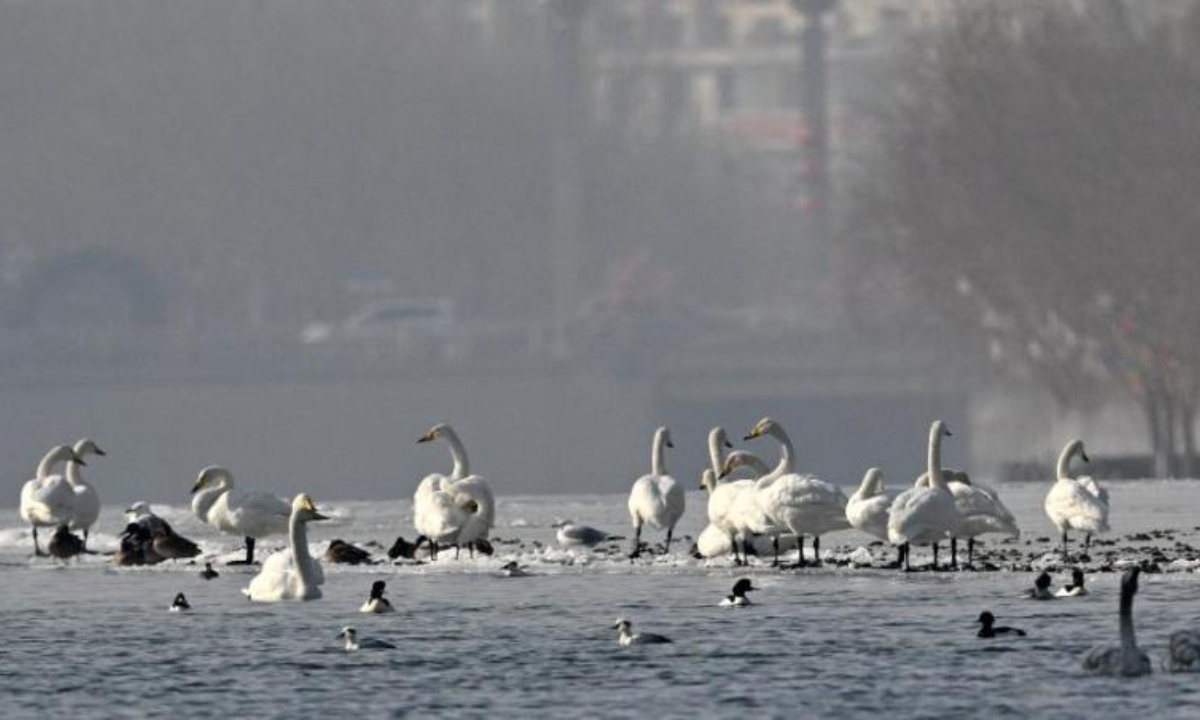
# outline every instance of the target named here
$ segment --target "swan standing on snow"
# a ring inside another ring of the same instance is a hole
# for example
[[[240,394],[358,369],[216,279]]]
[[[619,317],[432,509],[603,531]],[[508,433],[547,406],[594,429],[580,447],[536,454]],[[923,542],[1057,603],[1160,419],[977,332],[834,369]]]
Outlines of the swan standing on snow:
[[[312,558],[308,545],[306,527],[308,522],[328,519],[319,512],[308,495],[301,493],[294,498],[289,521],[289,547],[273,554],[264,563],[262,569],[243,592],[253,601],[265,602],[314,600],[322,596],[320,587],[324,582],[324,574],[319,562]]]
[[[449,476],[434,472],[426,476],[419,485],[414,495],[414,525],[419,534],[429,540],[432,560],[436,558],[439,545],[455,545],[456,549],[466,545],[473,557],[476,541],[486,541],[495,521],[495,499],[488,482],[480,476],[471,474],[465,447],[451,426],[443,423],[430,428],[417,442],[426,443],[441,439],[447,441],[453,460],[453,468]]]
[[[101,510],[101,502],[96,489],[83,478],[80,469],[80,463],[73,460],[67,460],[66,477],[74,493],[74,513],[69,526],[71,530],[82,530],[85,546],[89,538],[90,530],[97,520]],[[73,447],[77,459],[81,459],[89,455],[106,456],[105,452],[90,438],[84,438],[77,441]]]
[[[647,633],[633,633],[632,628],[632,622],[625,618],[618,618],[613,626],[618,632],[618,642],[620,646],[627,647],[631,645],[652,644],[664,644],[673,642],[668,638],[662,635]]]
[[[1082,664],[1084,669],[1100,674],[1127,677],[1144,675],[1152,672],[1151,664],[1147,655],[1139,649],[1136,643],[1132,614],[1133,599],[1138,589],[1138,577],[1141,569],[1136,567],[1126,571],[1121,580],[1120,607],[1119,614],[1120,646],[1098,646],[1087,653]]]
[[[41,460],[36,469],[34,478],[24,483],[21,493],[19,510],[21,519],[30,526],[36,555],[41,556],[45,554],[39,546],[37,531],[38,527],[55,527],[70,523],[74,516],[75,504],[75,495],[71,486],[63,476],[54,473],[55,467],[64,462],[75,461],[85,465],[70,446],[60,445],[51,449]]]
[[[879,468],[872,467],[867,470],[859,487],[850,497],[846,506],[846,518],[852,528],[886,542],[888,541],[887,529],[891,505],[896,495],[885,490],[882,485],[882,474]],[[897,567],[902,562],[902,553],[896,560]]]
[[[943,477],[954,499],[957,516],[951,531],[951,567],[957,568],[957,538],[967,538],[967,567],[972,566],[975,537],[989,533],[1000,533],[1015,538],[1021,534],[1013,515],[1003,503],[994,489],[983,485],[972,484],[968,474],[964,472],[943,469]],[[929,476],[927,472],[916,481],[919,486],[929,487]]]
[[[1090,478],[1074,479],[1070,473],[1070,462],[1076,454],[1085,462],[1089,462],[1082,440],[1075,439],[1067,444],[1060,455],[1056,469],[1057,480],[1047,495],[1044,504],[1045,511],[1061,534],[1063,558],[1067,557],[1068,545],[1068,530],[1086,532],[1085,553],[1090,542],[1090,535],[1109,531],[1107,492]]]
[[[635,536],[630,558],[639,557],[641,550],[641,533],[644,524],[649,524],[657,529],[667,531],[664,554],[668,553],[675,526],[685,510],[685,496],[683,488],[667,473],[663,456],[664,448],[674,448],[667,427],[659,427],[653,435],[651,461],[651,472],[635,481],[628,499],[628,509],[631,522],[635,529]]]
[[[745,564],[746,560],[738,556],[736,538],[738,531],[731,515],[738,494],[752,486],[752,482],[747,480],[728,482],[719,481],[726,476],[723,449],[732,447],[728,441],[724,429],[718,426],[709,431],[708,446],[711,466],[702,470],[700,488],[708,492],[707,514],[710,525],[726,533],[734,558],[735,564]]]
[[[233,561],[228,564],[253,564],[255,543],[257,538],[289,532],[289,519],[294,512],[287,502],[271,494],[249,491],[235,490],[233,477],[227,469],[216,466],[208,466],[200,472],[192,490],[192,509],[197,518],[224,533],[241,536],[245,538],[246,556],[244,561]]]
[[[933,551],[933,569],[937,570],[938,542],[949,535],[957,521],[957,512],[954,499],[944,479],[941,464],[941,444],[943,436],[951,436],[950,431],[940,419],[932,423],[928,440],[927,479],[919,477],[913,487],[897,496],[891,506],[888,524],[888,541],[902,547],[904,569],[909,571],[909,548],[911,544],[931,544]],[[923,486],[923,480],[929,484]]]
[[[795,542],[796,537],[792,535],[786,536],[793,541],[787,544],[781,536],[785,530],[776,524],[759,506],[755,492],[757,479],[766,476],[770,470],[762,459],[749,451],[737,450],[727,455],[719,476],[723,481],[717,490],[733,495],[732,500],[715,519],[719,525],[710,524],[728,535],[727,547],[720,554],[725,554],[735,550],[736,540],[740,537],[742,554],[741,564],[747,564],[751,547],[756,555],[764,555],[769,551],[766,545],[759,546],[759,539],[770,538],[769,550],[774,553],[777,562],[779,552],[787,552]],[[749,468],[753,479],[728,480],[739,468]],[[711,553],[704,557],[713,557]],[[710,550],[718,549],[715,545]]]
[[[751,430],[745,441],[768,435],[779,441],[781,453],[779,463],[773,472],[755,482],[754,495],[759,507],[779,527],[797,536],[799,554],[797,566],[804,566],[803,535],[813,536],[814,563],[820,564],[819,539],[824,533],[848,529],[850,525],[846,517],[847,498],[838,487],[812,476],[796,474],[793,469],[794,448],[789,436],[781,425],[768,417],[763,417]]]

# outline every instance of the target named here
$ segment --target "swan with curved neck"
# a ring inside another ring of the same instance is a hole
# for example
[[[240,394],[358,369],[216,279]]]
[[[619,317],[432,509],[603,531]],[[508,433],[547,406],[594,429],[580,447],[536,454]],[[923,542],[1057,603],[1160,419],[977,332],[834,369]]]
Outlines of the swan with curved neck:
[[[1119,624],[1120,642],[1119,646],[1095,647],[1085,657],[1082,664],[1085,669],[1101,674],[1128,677],[1149,674],[1152,670],[1149,658],[1137,645],[1132,615],[1133,600],[1138,590],[1138,579],[1141,569],[1136,567],[1126,571],[1122,578],[1119,611]]]
[[[890,508],[895,496],[884,491],[882,472],[878,467],[872,467],[866,471],[858,489],[849,498],[846,508],[846,517],[851,526],[857,530],[886,542],[888,538],[887,528]]]
[[[632,525],[635,529],[635,536],[630,554],[631,558],[639,557],[641,550],[640,538],[643,526],[649,524],[657,529],[667,531],[664,554],[668,553],[674,528],[685,510],[685,497],[683,489],[668,473],[665,464],[664,449],[674,447],[667,427],[658,427],[654,433],[651,446],[651,472],[637,479],[632,486],[627,505]]]
[[[770,469],[762,459],[753,453],[742,450],[735,450],[726,457],[719,477],[724,480],[710,497],[710,524],[727,534],[736,564],[748,564],[748,547],[756,536],[767,536],[772,538],[772,549],[779,549],[778,536],[782,532],[759,507],[755,491],[757,479],[769,473]],[[740,467],[751,470],[751,479],[728,480]],[[722,492],[727,496],[721,500],[724,511],[715,517],[712,511],[712,501],[717,500]],[[742,556],[738,559],[737,540],[740,536]]]
[[[78,462],[86,465],[70,446],[59,445],[50,449],[37,464],[34,478],[23,483],[20,498],[20,518],[30,526],[36,556],[45,555],[38,542],[38,527],[57,527],[69,523],[74,518],[76,497],[72,486],[64,476],[54,473],[57,466],[66,462]]]
[[[797,566],[804,566],[803,535],[813,536],[814,563],[820,563],[819,545],[821,534],[850,528],[845,516],[846,498],[839,488],[815,477],[796,474],[793,469],[795,453],[791,438],[779,423],[765,416],[757,422],[744,439],[748,440],[769,435],[777,440],[780,447],[780,458],[774,470],[755,482],[754,494],[759,507],[777,529],[789,531],[797,537],[799,555]],[[777,533],[773,539],[776,546],[779,538]]]
[[[927,472],[916,480],[913,487],[899,494],[891,505],[888,523],[888,541],[902,548],[904,570],[910,570],[908,549],[911,544],[931,544],[933,551],[933,569],[937,569],[938,541],[950,534],[958,517],[953,496],[947,486],[941,466],[941,447],[942,439],[951,435],[950,431],[942,421],[938,420],[931,423],[927,451]]]
[[[1090,545],[1091,535],[1108,531],[1109,504],[1107,491],[1102,488],[1091,478],[1073,478],[1070,468],[1071,462],[1076,456],[1085,462],[1089,461],[1082,439],[1074,439],[1066,444],[1059,456],[1056,468],[1056,480],[1045,498],[1044,507],[1048,517],[1060,532],[1063,558],[1068,556],[1068,533],[1072,530],[1086,533],[1085,552]]]
[[[324,584],[324,573],[318,561],[313,558],[309,549],[306,528],[309,522],[329,519],[319,511],[308,494],[300,493],[293,499],[289,521],[288,536],[289,547],[270,556],[264,564],[262,570],[250,583],[244,592],[252,601],[271,602],[290,600],[303,601],[321,598],[320,585]]]
[[[75,494],[75,510],[69,527],[73,530],[82,530],[85,547],[90,533],[90,529],[96,522],[100,513],[101,503],[98,493],[94,487],[83,478],[78,462],[68,461],[66,469],[66,478]],[[72,448],[79,459],[90,455],[105,456],[105,452],[91,438],[82,438]]]
[[[473,557],[476,543],[487,539],[495,520],[495,498],[490,486],[483,477],[471,473],[469,461],[464,445],[450,424],[440,423],[430,429],[416,441],[422,443],[445,440],[451,452],[453,464],[450,476],[432,473],[422,480],[414,495],[414,524],[419,534],[429,541],[432,559],[436,559],[439,546],[447,544],[455,545],[457,557],[461,547],[466,546]]]
[[[292,508],[286,501],[267,493],[236,490],[231,472],[223,467],[209,466],[200,471],[192,489],[192,509],[197,518],[221,532],[244,537],[246,550],[245,561],[233,561],[228,564],[253,564],[256,538],[288,532]]]

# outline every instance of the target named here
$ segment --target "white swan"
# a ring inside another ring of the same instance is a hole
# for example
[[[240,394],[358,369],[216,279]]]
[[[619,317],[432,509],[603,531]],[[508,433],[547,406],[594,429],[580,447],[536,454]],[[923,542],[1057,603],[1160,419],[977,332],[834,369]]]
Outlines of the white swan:
[[[1190,671],[1196,669],[1200,662],[1200,633],[1192,630],[1182,630],[1172,633],[1169,639],[1167,669],[1172,672]]]
[[[733,552],[735,563],[742,564],[745,560],[738,557],[736,542],[737,531],[730,516],[737,495],[751,485],[750,481],[727,482],[721,483],[724,471],[723,449],[732,447],[728,441],[724,429],[717,425],[710,432],[708,438],[708,447],[710,459],[710,467],[704,469],[701,474],[701,489],[708,491],[707,513],[710,524],[725,532],[729,538],[729,545]]]
[[[872,467],[867,470],[860,485],[847,501],[846,510],[846,517],[851,527],[863,533],[887,542],[888,536],[887,528],[890,514],[890,509],[896,494],[883,489],[882,471],[878,468]],[[902,553],[896,561],[898,565],[902,560]]]
[[[294,498],[288,523],[289,547],[268,557],[259,573],[243,591],[252,601],[265,602],[314,600],[322,597],[320,587],[324,582],[324,574],[319,562],[312,557],[308,545],[306,528],[307,522],[328,519],[319,512],[308,495],[301,493]]]
[[[765,556],[769,551],[777,558],[779,552],[786,552],[796,546],[798,538],[794,535],[783,536],[786,530],[775,523],[759,506],[755,492],[757,479],[766,476],[770,471],[766,464],[756,455],[748,451],[736,450],[726,458],[719,476],[722,480],[731,477],[740,467],[751,470],[752,479],[726,480],[718,487],[718,491],[732,495],[732,500],[716,520],[720,526],[730,537],[729,548],[726,552],[733,551],[737,561],[736,540],[741,539],[742,564],[747,563],[751,548],[756,556]]]
[[[1003,503],[995,489],[979,484],[973,484],[966,472],[943,469],[943,477],[953,497],[958,515],[951,531],[951,567],[957,567],[957,538],[967,538],[968,552],[967,565],[972,566],[974,537],[993,532],[1015,538],[1020,536],[1020,531],[1014,516]],[[917,481],[918,486],[929,487],[929,476],[927,471]]]
[[[234,561],[229,564],[253,564],[255,543],[257,538],[289,532],[289,520],[294,511],[287,502],[271,494],[235,489],[232,475],[227,469],[216,466],[208,466],[200,472],[192,490],[192,509],[197,518],[221,532],[244,537],[246,545],[246,557],[244,561]]]
[[[1068,540],[1068,530],[1086,532],[1085,551],[1090,543],[1090,535],[1109,531],[1109,506],[1106,492],[1091,478],[1074,479],[1070,473],[1070,462],[1076,454],[1084,461],[1088,461],[1083,441],[1077,439],[1067,443],[1058,459],[1056,470],[1057,479],[1045,498],[1044,507],[1047,514],[1061,534],[1063,556],[1067,556]]]
[[[438,545],[467,546],[473,556],[475,542],[487,539],[495,520],[495,500],[490,486],[484,478],[471,473],[465,448],[453,428],[443,422],[433,427],[417,440],[420,444],[442,439],[448,443],[453,460],[453,466],[450,476],[434,473],[425,476],[414,495],[414,525],[418,533],[429,540],[433,559],[436,559]]]
[[[73,516],[69,526],[73,530],[82,530],[85,544],[89,538],[90,530],[97,520],[101,509],[101,502],[95,487],[82,478],[79,462],[67,461],[66,477],[75,495]],[[77,457],[81,459],[89,455],[106,456],[105,452],[90,438],[83,438],[76,442],[73,449]]]
[[[81,461],[72,448],[64,444],[52,448],[41,460],[36,469],[34,478],[24,483],[21,493],[19,510],[21,519],[30,526],[36,555],[45,555],[38,543],[37,528],[42,527],[57,527],[69,523],[74,515],[75,494],[67,480],[54,472],[55,466],[68,461]]]
[[[1127,571],[1122,577],[1119,614],[1120,646],[1099,646],[1088,652],[1083,661],[1083,668],[1099,674],[1130,677],[1152,673],[1151,663],[1147,655],[1137,647],[1132,616],[1132,609],[1134,597],[1138,589],[1138,577],[1141,569],[1136,567]]]
[[[846,518],[846,497],[838,487],[812,476],[796,474],[793,469],[794,448],[791,439],[781,425],[765,416],[751,430],[745,440],[769,435],[779,441],[781,456],[776,469],[755,482],[755,499],[761,509],[778,527],[797,535],[799,554],[798,565],[804,566],[803,535],[813,536],[814,562],[820,563],[819,538],[824,533],[848,529],[850,525]]]
[[[651,472],[637,479],[633,485],[627,503],[631,523],[636,530],[630,557],[635,558],[640,555],[641,547],[640,539],[643,525],[647,523],[657,529],[667,531],[665,554],[669,552],[674,528],[685,510],[685,495],[682,487],[666,471],[663,455],[664,448],[673,447],[668,429],[660,426],[653,435],[651,459]]]
[[[949,535],[957,520],[957,512],[954,499],[944,480],[941,464],[941,438],[952,434],[941,420],[932,422],[929,435],[927,464],[928,486],[922,485],[922,478],[918,478],[914,486],[898,495],[891,505],[888,524],[888,541],[896,545],[903,545],[904,569],[910,569],[908,547],[912,544],[930,544],[933,548],[933,568],[937,569],[938,542]]]
[[[603,542],[623,539],[623,538],[590,526],[578,524],[569,520],[562,523],[557,529],[556,536],[557,542],[564,547],[593,547]]]

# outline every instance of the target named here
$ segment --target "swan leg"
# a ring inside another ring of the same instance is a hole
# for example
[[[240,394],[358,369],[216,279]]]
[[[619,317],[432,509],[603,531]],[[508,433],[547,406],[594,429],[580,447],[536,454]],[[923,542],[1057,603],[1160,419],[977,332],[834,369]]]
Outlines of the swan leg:
[[[905,545],[901,544],[902,545],[897,546],[897,553],[896,568],[902,568],[907,569],[905,562],[906,557],[905,550]]]
[[[672,539],[673,531],[673,526],[667,530],[666,544],[664,550],[662,554],[665,555],[669,553],[669,550]]]
[[[244,537],[246,551],[245,560],[238,560],[230,561],[227,565],[250,565],[254,563],[255,538],[251,537]]]
[[[779,539],[778,535],[774,535],[772,540],[773,548],[773,554],[774,556],[772,566],[777,568],[779,565]]]
[[[635,527],[635,537],[633,541],[633,546],[629,555],[630,560],[631,559],[639,558],[640,554],[641,543],[640,538],[642,527],[640,521]]]
[[[967,567],[973,567],[973,552],[974,538],[968,538],[968,550]]]
[[[1068,557],[1068,534],[1066,529],[1063,529],[1062,534],[1062,556],[1065,561]]]
[[[950,545],[951,549],[952,557],[950,567],[957,570],[957,538],[952,536]]]
[[[938,568],[938,542],[932,543],[933,557],[932,570],[936,571]]]
[[[437,560],[439,545],[434,541],[430,540],[431,559],[435,561]]]
[[[460,545],[456,543],[454,547],[455,549],[455,558],[456,562],[459,558],[460,552]]]
[[[1090,550],[1090,545],[1091,533],[1087,533],[1085,536],[1084,551],[1086,553]]]
[[[35,549],[35,556],[45,556],[46,554],[40,547],[38,541],[38,534],[36,525],[31,525],[32,535],[34,545]]]
[[[735,533],[730,533],[729,537],[731,545],[731,550],[734,557],[734,565],[740,565],[745,564],[739,558],[737,540]]]
[[[812,545],[813,549],[813,558],[814,556],[813,565],[816,566],[820,566],[821,564],[819,548],[819,536],[814,536]]]

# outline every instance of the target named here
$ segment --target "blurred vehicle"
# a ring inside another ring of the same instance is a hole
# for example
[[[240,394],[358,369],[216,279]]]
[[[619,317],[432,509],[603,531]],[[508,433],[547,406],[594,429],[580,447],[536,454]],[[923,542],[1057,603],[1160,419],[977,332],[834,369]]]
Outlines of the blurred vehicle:
[[[404,356],[428,356],[453,357],[458,326],[453,301],[447,298],[423,299],[398,298],[370,302],[339,323],[313,322],[302,328],[301,339],[307,345],[348,344],[362,345],[374,353]]]

